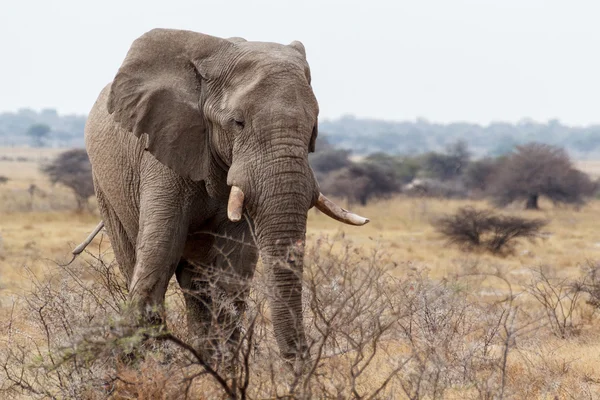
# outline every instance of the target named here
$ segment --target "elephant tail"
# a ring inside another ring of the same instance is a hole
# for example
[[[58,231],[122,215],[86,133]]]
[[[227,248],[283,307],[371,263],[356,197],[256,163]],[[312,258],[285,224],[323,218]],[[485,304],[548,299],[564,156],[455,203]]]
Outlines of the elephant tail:
[[[104,227],[104,221],[100,221],[96,227],[84,241],[75,248],[72,252],[73,257],[68,263],[60,266],[68,266],[76,259],[78,255],[82,253],[95,237]]]

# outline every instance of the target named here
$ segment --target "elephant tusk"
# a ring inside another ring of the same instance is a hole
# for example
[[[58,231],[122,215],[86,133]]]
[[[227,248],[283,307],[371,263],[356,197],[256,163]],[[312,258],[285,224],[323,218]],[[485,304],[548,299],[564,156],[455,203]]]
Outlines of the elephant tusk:
[[[359,226],[364,225],[370,221],[369,219],[355,214],[348,211],[342,208],[330,200],[321,193],[319,193],[319,197],[315,206],[319,210],[330,217],[341,222],[351,225]]]
[[[240,188],[236,186],[232,186],[228,202],[227,214],[230,221],[237,222],[241,220],[243,209],[244,197],[244,193]]]

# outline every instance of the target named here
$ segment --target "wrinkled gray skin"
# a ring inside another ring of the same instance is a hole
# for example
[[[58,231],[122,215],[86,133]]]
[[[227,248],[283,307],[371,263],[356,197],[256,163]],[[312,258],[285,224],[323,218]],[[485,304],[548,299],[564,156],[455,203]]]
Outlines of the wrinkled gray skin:
[[[287,45],[246,41],[238,38],[227,40],[187,31],[156,29],[145,34],[134,42],[115,78],[101,93],[90,114],[85,130],[87,150],[91,160],[98,203],[118,262],[128,282],[130,300],[150,319],[156,318],[149,309],[162,305],[169,280],[175,273],[181,288],[191,291],[201,289],[208,279],[209,271],[219,270],[216,285],[233,299],[239,313],[243,311],[248,279],[253,275],[259,250],[270,279],[272,323],[282,356],[289,360],[301,356],[306,348],[301,309],[301,280],[307,212],[315,204],[319,191],[307,158],[316,140],[318,105],[310,85],[310,72],[303,45],[297,41]],[[187,293],[186,301],[190,331],[201,340],[210,330],[211,296]],[[240,187],[245,195],[244,209],[246,218],[236,224],[227,219],[227,202],[232,184]],[[253,243],[254,234],[259,248],[239,243]],[[235,324],[224,317],[222,323]],[[224,235],[238,240],[226,240]]]

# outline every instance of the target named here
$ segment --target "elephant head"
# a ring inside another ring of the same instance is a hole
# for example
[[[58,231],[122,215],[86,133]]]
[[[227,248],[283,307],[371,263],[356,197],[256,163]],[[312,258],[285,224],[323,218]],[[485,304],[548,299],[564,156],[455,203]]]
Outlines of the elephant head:
[[[188,31],[155,29],[138,38],[131,47],[111,86],[107,108],[117,123],[145,141],[146,149],[158,160],[179,174],[195,181],[203,181],[210,196],[228,202],[228,219],[237,223],[245,212],[254,223],[256,237],[263,262],[269,273],[272,295],[271,310],[274,330],[282,355],[287,358],[298,356],[306,347],[301,311],[301,279],[307,212],[313,205],[336,220],[355,225],[362,225],[369,221],[337,206],[322,195],[308,162],[308,153],[314,150],[317,133],[318,104],[311,87],[311,78],[304,47],[299,41],[286,45],[248,41],[239,38],[223,39]]]

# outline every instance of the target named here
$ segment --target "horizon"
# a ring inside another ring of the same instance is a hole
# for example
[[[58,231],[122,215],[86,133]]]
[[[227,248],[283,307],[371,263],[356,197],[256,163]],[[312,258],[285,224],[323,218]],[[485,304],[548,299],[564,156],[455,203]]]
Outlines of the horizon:
[[[71,0],[58,0],[51,3],[33,0],[28,2],[12,2],[4,8],[4,22],[0,28],[0,38],[6,63],[2,65],[0,109],[12,112],[22,108],[34,109],[55,108],[62,115],[87,115],[102,87],[112,79],[133,40],[154,27],[187,29],[222,37],[240,36],[247,39],[283,43],[299,40],[304,43],[313,78],[313,86],[321,107],[321,120],[336,120],[349,113],[359,118],[401,122],[423,118],[443,125],[457,121],[485,126],[495,122],[516,123],[523,119],[542,121],[557,119],[569,126],[588,126],[600,123],[600,114],[596,111],[595,94],[599,92],[600,53],[594,51],[600,31],[594,17],[600,14],[600,4],[589,0],[579,0],[567,3],[556,0],[506,0],[501,3],[486,4],[473,0],[429,0],[422,2],[375,0],[367,4],[357,1],[323,3],[312,0],[295,7],[272,0],[202,4],[183,0],[175,0],[166,4],[156,0],[123,2],[108,0],[100,4],[86,4]]]
[[[579,125],[566,123],[556,118],[551,118],[545,121],[535,120],[528,117],[521,118],[516,121],[497,120],[493,120],[485,124],[471,121],[457,120],[446,122],[435,121],[425,117],[417,117],[409,119],[398,120],[382,118],[366,117],[358,116],[354,114],[343,114],[334,118],[319,118],[319,122],[334,122],[347,119],[354,119],[358,120],[379,122],[392,124],[415,123],[423,122],[432,125],[440,125],[444,126],[456,124],[466,124],[479,126],[485,128],[497,124],[507,124],[517,126],[522,124],[529,123],[540,125],[548,125],[555,121],[563,126],[573,128],[578,128],[595,127],[600,126],[600,122],[596,123],[584,124]],[[31,111],[40,114],[46,111],[56,112],[59,118],[68,117],[74,117],[87,118],[87,114],[83,113],[79,114],[75,113],[62,113],[55,108],[51,107],[47,107],[36,109],[29,107],[22,107],[15,110],[0,110],[0,115],[7,114],[14,114],[18,115],[21,112]]]

